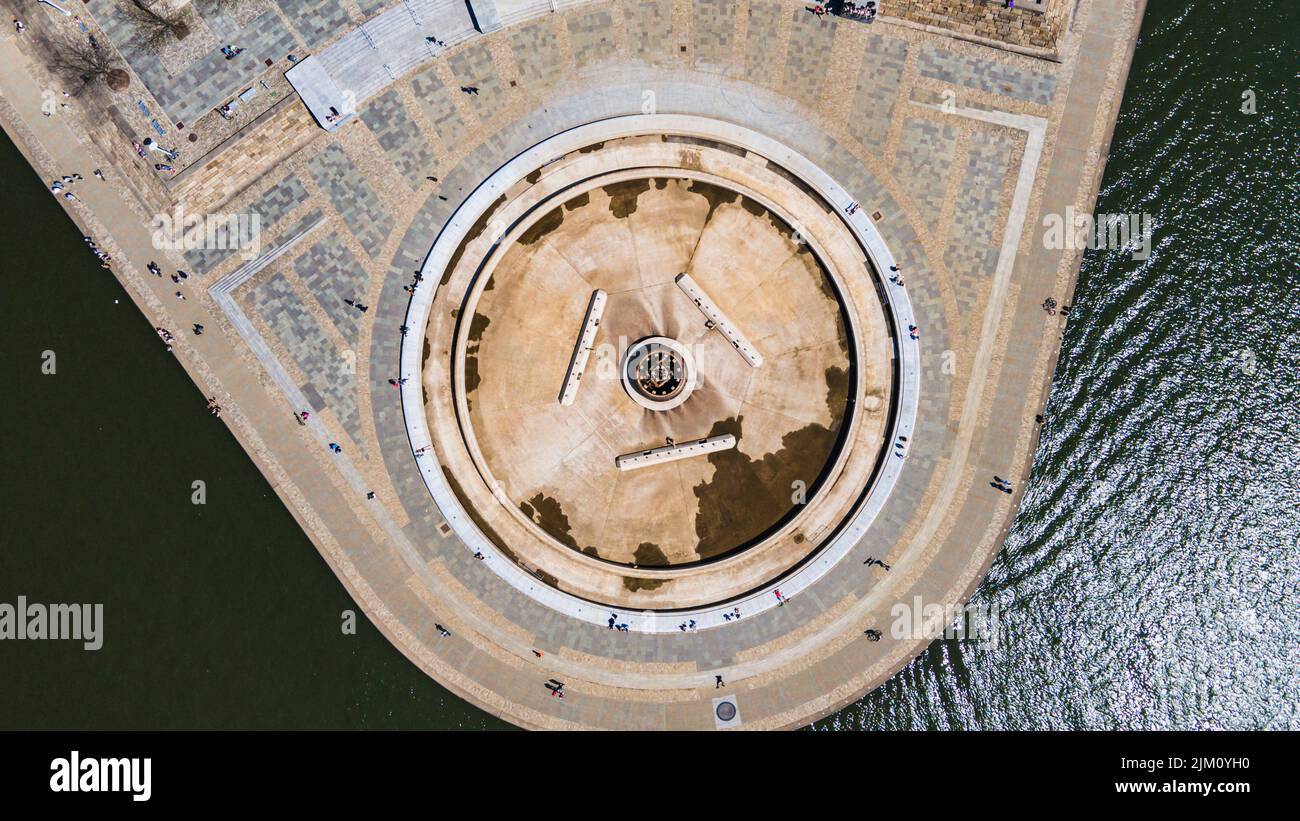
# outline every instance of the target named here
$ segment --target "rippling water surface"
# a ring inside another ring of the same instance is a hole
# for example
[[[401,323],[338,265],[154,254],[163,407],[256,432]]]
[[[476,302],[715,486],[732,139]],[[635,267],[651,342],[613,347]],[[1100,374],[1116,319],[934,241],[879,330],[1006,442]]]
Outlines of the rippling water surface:
[[[1004,639],[996,645],[939,641],[885,685],[818,728],[1275,728],[1299,726],[1300,671],[1300,460],[1297,367],[1300,363],[1300,202],[1298,190],[1300,5],[1291,0],[1231,4],[1153,0],[1145,18],[1096,212],[1152,214],[1155,225],[1153,254],[1144,262],[1120,252],[1089,252],[1084,259],[1031,480],[1008,540],[974,599],[1000,608]],[[1240,112],[1246,89],[1254,90],[1258,114]]]

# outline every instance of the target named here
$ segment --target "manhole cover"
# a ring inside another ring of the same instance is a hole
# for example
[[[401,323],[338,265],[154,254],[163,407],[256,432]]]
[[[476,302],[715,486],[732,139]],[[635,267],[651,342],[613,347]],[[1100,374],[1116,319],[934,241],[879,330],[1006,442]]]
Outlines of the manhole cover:
[[[724,722],[728,722],[732,720],[736,717],[737,711],[736,705],[731,702],[720,702],[716,708],[716,714],[719,720]]]

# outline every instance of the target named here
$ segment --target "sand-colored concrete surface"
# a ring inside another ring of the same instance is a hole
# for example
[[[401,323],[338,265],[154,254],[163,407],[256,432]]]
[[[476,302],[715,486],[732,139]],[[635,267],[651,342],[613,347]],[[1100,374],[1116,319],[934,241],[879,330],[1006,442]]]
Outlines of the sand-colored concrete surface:
[[[815,256],[780,229],[763,206],[705,183],[663,178],[620,183],[581,194],[537,219],[557,224],[547,233],[523,237],[499,265],[477,308],[476,385],[468,388],[472,423],[488,466],[509,497],[556,540],[613,562],[652,566],[687,563],[724,555],[756,538],[790,512],[797,481],[813,486],[832,454],[847,401],[849,358],[839,305]],[[691,349],[700,384],[683,405],[668,411],[648,410],[631,400],[620,377],[625,351],[639,339],[665,335]],[[737,452],[630,473],[615,468],[614,457],[676,440],[700,438],[723,427],[739,431]],[[767,361],[754,369],[706,327],[702,315],[672,282],[675,274],[689,270],[755,340]],[[596,288],[609,294],[594,359],[573,407],[560,406],[556,396],[589,295]]]

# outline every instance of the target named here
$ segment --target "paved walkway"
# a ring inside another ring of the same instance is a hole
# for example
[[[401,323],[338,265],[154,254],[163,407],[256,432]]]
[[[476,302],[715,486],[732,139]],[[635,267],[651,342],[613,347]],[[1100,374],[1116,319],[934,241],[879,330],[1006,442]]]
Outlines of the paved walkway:
[[[396,80],[455,44],[465,41],[476,34],[464,0],[406,0],[358,26],[320,53],[318,59],[337,86],[350,96],[354,110]]]

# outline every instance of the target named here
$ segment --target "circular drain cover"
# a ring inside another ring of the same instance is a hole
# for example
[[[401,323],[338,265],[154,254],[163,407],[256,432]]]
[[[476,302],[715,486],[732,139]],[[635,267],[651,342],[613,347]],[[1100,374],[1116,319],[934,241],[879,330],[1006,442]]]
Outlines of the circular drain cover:
[[[716,708],[716,714],[719,720],[724,722],[728,722],[732,720],[736,717],[737,711],[736,705],[730,701],[725,701],[718,704]]]

